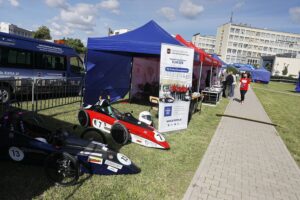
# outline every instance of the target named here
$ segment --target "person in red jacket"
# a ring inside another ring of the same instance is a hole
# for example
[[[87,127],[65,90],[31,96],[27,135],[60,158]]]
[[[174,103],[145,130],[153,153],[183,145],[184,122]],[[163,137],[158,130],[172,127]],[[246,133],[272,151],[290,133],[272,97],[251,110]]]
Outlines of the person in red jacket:
[[[246,92],[248,91],[249,85],[251,81],[248,77],[247,73],[243,73],[245,74],[242,74],[242,78],[240,80],[240,89],[241,99],[241,103],[243,104],[245,97]]]

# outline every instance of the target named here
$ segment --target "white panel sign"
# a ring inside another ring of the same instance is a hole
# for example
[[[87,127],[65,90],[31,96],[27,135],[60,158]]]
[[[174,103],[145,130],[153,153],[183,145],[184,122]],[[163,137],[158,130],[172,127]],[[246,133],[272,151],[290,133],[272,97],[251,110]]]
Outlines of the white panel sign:
[[[192,85],[193,64],[194,54],[194,50],[190,48],[179,46],[166,44],[162,44],[161,49],[160,73],[159,108],[159,126],[158,128],[159,132],[164,132],[178,130],[187,128],[189,108],[190,104],[190,93]]]

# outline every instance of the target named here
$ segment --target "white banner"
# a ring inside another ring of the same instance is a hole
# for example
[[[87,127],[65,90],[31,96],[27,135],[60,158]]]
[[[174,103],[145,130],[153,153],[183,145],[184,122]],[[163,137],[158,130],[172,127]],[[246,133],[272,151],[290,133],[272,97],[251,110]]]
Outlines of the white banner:
[[[190,95],[192,84],[194,50],[190,48],[179,46],[166,44],[162,44],[161,48],[160,71],[160,81],[159,100],[160,98],[159,107],[159,124],[158,128],[159,132],[164,132],[178,130],[187,128],[188,121],[188,117],[190,102]]]

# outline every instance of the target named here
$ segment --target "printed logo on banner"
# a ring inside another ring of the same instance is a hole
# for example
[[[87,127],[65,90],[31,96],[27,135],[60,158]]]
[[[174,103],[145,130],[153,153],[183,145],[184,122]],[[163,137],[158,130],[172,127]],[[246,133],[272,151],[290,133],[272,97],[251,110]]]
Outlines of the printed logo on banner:
[[[166,106],[164,109],[164,116],[166,117],[167,116],[171,116],[172,114],[172,106]]]

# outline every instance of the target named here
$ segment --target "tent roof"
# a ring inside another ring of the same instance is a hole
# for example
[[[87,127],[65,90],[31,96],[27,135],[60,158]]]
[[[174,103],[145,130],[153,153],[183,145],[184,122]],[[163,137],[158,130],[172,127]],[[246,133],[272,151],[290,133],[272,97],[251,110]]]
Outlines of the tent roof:
[[[214,59],[208,54],[203,50],[197,47],[192,43],[185,40],[181,35],[177,34],[175,38],[184,45],[189,47],[194,48],[195,52],[197,52],[200,56],[200,61],[204,63],[204,65],[219,67],[221,66],[221,63],[217,60]]]
[[[228,65],[216,54],[211,54],[213,58],[217,59],[222,65]]]
[[[212,60],[212,59],[206,52],[201,49],[197,47],[192,43],[185,40],[181,35],[177,34],[175,38],[181,43],[186,46],[193,48],[194,48],[195,52],[197,52],[200,56],[200,61],[204,63],[204,65],[208,65],[211,66],[213,61]]]
[[[108,37],[96,38],[88,38],[87,48],[90,50],[108,51],[125,52],[133,53],[152,54],[159,55],[161,51],[161,44],[165,43],[177,45],[182,45],[166,31],[158,25],[155,21],[152,20],[144,25],[136,29],[123,34]]]

